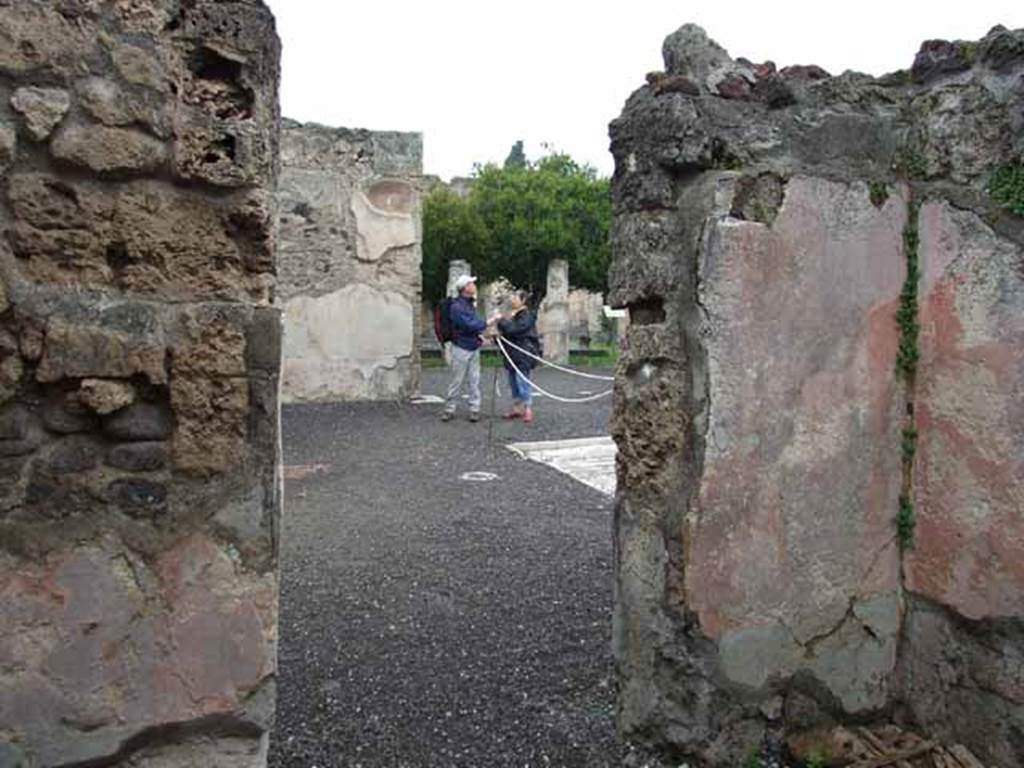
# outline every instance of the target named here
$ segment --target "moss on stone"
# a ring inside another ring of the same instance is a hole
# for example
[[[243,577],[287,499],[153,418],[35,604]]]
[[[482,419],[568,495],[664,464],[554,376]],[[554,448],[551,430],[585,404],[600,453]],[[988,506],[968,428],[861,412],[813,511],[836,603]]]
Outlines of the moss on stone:
[[[916,375],[920,357],[919,342],[920,329],[918,287],[920,279],[919,256],[919,202],[911,198],[907,204],[907,218],[903,232],[903,248],[906,265],[906,275],[901,292],[896,318],[899,329],[899,340],[896,363],[897,373],[904,381],[906,395],[907,413],[901,437],[902,488],[896,522],[898,537],[902,551],[912,547],[916,520],[911,496],[913,485],[913,465],[916,454],[918,435],[914,422],[914,395],[916,387]]]
[[[774,173],[762,173],[756,176],[744,176],[737,180],[731,215],[748,221],[755,221],[772,226],[784,201],[786,180]]]
[[[1004,165],[993,174],[988,187],[989,194],[995,202],[1019,216],[1024,216],[1024,161],[1012,164]]]
[[[905,550],[913,548],[914,538],[914,533],[916,526],[916,515],[913,503],[908,494],[901,494],[899,498],[899,510],[897,518],[897,531],[901,549]]]
[[[925,178],[927,173],[926,162],[923,154],[917,147],[910,145],[904,145],[895,152],[893,160],[893,168],[897,175],[908,180],[921,180]]]
[[[920,277],[918,250],[919,243],[918,222],[919,204],[911,201],[908,205],[908,217],[903,233],[904,254],[906,261],[906,277],[901,291],[899,308],[896,317],[900,332],[899,346],[897,356],[897,371],[909,380],[916,373],[919,357],[918,340],[920,329],[918,314],[918,284]]]
[[[959,43],[959,49],[964,62],[969,67],[973,66],[976,60],[978,47],[976,42],[969,41]]]
[[[916,454],[918,436],[918,431],[912,426],[905,426],[902,432],[901,451],[904,460],[912,463]]]
[[[887,184],[882,181],[874,181],[869,183],[869,197],[872,204],[877,208],[881,208],[889,198],[889,189]]]

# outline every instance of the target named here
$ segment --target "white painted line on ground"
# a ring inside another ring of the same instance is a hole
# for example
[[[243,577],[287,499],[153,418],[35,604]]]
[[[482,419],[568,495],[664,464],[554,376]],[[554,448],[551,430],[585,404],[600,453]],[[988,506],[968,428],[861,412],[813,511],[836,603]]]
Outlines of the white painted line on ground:
[[[601,437],[548,441],[527,442],[507,444],[507,447],[522,458],[547,465],[609,496],[614,496],[616,488],[615,462],[617,451],[614,441],[608,436]]]

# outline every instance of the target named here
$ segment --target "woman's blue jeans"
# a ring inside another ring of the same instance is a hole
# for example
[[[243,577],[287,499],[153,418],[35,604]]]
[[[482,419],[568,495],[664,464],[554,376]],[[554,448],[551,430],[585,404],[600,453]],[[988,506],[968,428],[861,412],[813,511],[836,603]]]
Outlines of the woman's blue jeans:
[[[526,407],[531,407],[532,403],[532,390],[528,382],[528,377],[529,373],[525,371],[521,374],[512,370],[508,370],[508,377],[513,401],[520,403]]]

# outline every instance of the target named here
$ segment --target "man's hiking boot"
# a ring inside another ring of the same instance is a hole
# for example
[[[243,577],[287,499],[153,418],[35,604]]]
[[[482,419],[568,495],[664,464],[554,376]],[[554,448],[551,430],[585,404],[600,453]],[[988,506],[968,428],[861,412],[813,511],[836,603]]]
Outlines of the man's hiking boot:
[[[447,422],[451,421],[454,417],[454,413],[447,411],[442,412],[441,421],[443,422]]]
[[[476,423],[480,421],[480,416],[479,412],[471,412],[469,416],[469,422]]]

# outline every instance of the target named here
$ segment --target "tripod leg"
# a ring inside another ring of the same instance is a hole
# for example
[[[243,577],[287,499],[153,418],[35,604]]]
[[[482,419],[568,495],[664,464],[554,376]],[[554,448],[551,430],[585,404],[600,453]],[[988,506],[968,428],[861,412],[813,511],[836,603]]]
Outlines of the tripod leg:
[[[494,372],[491,396],[491,410],[488,428],[488,445],[490,448],[493,444],[493,434],[494,424],[496,417],[496,403],[498,387],[498,367],[495,367]]]

